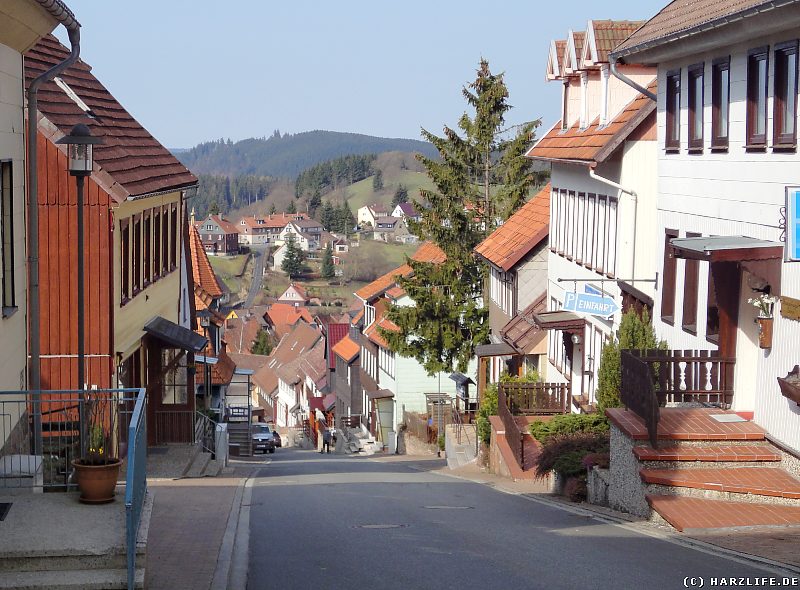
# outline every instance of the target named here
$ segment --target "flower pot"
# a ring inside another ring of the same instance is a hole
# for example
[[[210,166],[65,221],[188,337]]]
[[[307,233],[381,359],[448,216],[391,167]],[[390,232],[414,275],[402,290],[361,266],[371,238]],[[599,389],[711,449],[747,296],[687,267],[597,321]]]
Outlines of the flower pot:
[[[73,460],[71,465],[75,468],[78,486],[81,492],[79,500],[83,503],[94,504],[100,504],[112,502],[115,496],[115,489],[118,477],[121,461],[116,460],[107,464],[97,465],[84,465],[81,460]]]
[[[778,377],[777,379],[781,392],[783,396],[800,405],[800,366],[795,365],[794,369],[784,378]]]
[[[759,346],[763,349],[768,349],[772,347],[773,322],[773,318],[762,317],[758,317],[757,321],[759,325]]]

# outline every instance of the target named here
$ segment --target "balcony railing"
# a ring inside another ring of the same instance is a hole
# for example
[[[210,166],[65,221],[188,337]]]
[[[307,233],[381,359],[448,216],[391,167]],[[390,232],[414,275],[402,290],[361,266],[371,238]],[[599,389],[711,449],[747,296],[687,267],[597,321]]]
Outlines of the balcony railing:
[[[727,407],[732,403],[735,359],[722,357],[715,351],[673,350],[623,350],[621,354],[621,368],[622,374],[620,394],[621,400],[627,407],[641,417],[647,427],[650,441],[655,449],[657,442],[657,427],[659,416],[659,407],[669,403],[700,402]]]
[[[500,382],[498,389],[503,391],[510,404],[509,408],[513,414],[522,415],[544,415],[569,413],[569,384],[565,383],[509,382],[504,383]]]

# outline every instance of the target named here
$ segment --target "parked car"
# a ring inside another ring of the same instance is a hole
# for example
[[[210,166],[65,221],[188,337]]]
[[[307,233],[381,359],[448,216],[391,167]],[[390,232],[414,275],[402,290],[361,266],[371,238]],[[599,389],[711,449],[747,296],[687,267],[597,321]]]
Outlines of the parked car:
[[[252,447],[253,453],[260,451],[264,453],[274,453],[276,446],[272,431],[268,425],[264,424],[254,424],[252,432]]]
[[[277,447],[282,447],[282,440],[280,435],[277,431],[273,430],[272,432],[273,436],[274,446]]]

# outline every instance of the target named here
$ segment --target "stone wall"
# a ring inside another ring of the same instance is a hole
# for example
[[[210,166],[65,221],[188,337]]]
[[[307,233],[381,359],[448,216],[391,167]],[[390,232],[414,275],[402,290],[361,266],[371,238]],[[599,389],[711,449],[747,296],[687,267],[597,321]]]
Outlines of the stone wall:
[[[613,424],[611,425],[610,464],[609,474],[610,478],[610,484],[608,490],[608,504],[611,508],[645,518],[649,518],[651,511],[645,499],[645,485],[641,480],[639,473],[640,463],[633,453],[634,441]]]

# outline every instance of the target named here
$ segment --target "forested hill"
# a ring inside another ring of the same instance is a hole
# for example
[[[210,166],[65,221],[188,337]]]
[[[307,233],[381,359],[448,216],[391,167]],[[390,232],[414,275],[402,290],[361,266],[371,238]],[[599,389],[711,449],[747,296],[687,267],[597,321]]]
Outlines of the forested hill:
[[[180,151],[175,154],[193,173],[232,176],[246,175],[294,178],[302,171],[319,163],[348,155],[375,154],[391,151],[418,152],[436,158],[437,152],[430,143],[409,139],[383,138],[358,134],[327,131],[314,131],[282,135],[276,131],[271,137],[246,139],[235,143],[229,140],[220,140],[203,143],[185,151]]]

